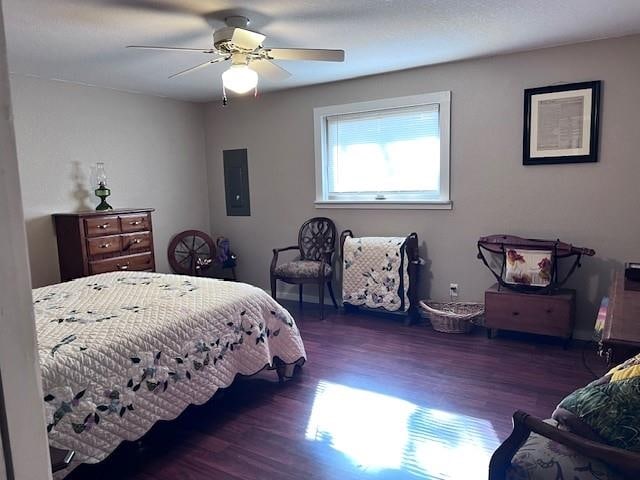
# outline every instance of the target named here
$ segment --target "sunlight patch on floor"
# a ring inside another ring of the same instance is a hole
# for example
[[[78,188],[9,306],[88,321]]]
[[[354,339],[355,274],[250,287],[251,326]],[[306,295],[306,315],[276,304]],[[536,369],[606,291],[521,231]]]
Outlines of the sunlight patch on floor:
[[[396,397],[321,380],[318,385],[305,436],[307,440],[323,443],[342,453],[361,469],[373,473],[383,471],[404,471],[420,478],[434,479],[469,480],[477,478],[486,478],[490,456],[499,443],[496,433],[488,421],[455,413],[423,407]]]

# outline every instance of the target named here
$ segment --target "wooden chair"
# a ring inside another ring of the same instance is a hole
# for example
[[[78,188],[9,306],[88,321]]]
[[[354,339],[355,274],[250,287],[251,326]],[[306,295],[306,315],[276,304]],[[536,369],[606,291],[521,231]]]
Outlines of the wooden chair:
[[[297,284],[299,288],[299,300],[302,304],[303,284],[318,284],[320,315],[323,319],[324,305],[324,289],[326,283],[334,306],[338,309],[332,286],[333,267],[332,263],[337,233],[335,224],[329,218],[321,217],[315,217],[305,222],[300,228],[297,245],[273,249],[273,258],[271,264],[270,273],[272,297],[276,300],[277,288],[277,280],[292,284]],[[289,250],[298,250],[300,258],[278,265],[278,253]]]
[[[626,478],[633,479],[640,479],[640,453],[625,450],[594,441],[564,430],[555,427],[522,411],[516,411],[513,416],[513,430],[510,436],[497,448],[491,459],[489,469],[489,480],[504,480],[510,467],[514,456],[526,442],[532,432],[558,443],[587,458],[599,461],[612,468],[614,472]],[[558,478],[570,478],[560,476]]]

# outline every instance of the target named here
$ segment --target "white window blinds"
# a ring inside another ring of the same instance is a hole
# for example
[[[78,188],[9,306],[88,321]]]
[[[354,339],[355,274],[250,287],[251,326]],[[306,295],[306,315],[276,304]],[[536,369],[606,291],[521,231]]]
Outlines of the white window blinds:
[[[391,196],[404,197],[438,197],[440,180],[440,139],[439,104],[432,104],[348,114],[326,116],[327,160],[326,164],[327,192],[329,200],[359,194],[372,200]]]
[[[409,96],[383,99],[314,108],[314,123],[316,178],[316,208],[402,208],[451,209],[450,186],[450,132],[451,92],[444,91]]]

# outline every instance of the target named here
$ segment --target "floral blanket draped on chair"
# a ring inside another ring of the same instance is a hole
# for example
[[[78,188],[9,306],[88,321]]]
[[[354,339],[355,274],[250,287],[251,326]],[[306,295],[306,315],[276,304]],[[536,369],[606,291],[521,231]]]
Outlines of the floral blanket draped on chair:
[[[409,284],[408,265],[405,249],[406,237],[362,237],[358,238],[346,237],[343,249],[343,301],[352,305],[361,305],[371,308],[380,308],[390,311],[407,311],[409,307],[409,300],[407,294]]]

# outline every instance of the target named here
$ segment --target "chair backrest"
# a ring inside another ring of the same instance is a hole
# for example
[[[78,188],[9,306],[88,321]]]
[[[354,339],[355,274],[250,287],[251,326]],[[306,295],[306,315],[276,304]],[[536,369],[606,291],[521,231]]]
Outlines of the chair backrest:
[[[299,231],[298,243],[300,250],[302,260],[311,260],[318,261],[322,258],[322,254],[328,250],[334,248],[337,234],[335,224],[331,219],[324,217],[314,217],[303,224]]]

